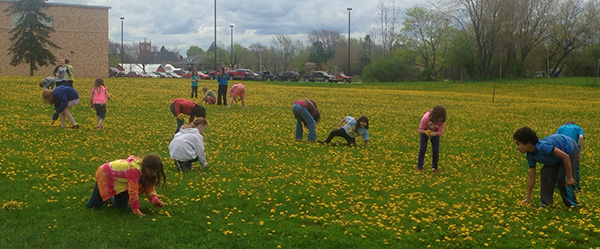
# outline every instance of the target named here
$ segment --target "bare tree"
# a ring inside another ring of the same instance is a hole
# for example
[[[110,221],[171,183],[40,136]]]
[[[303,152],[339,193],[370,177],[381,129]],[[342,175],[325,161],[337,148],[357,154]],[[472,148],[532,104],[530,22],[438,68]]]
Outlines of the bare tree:
[[[287,70],[291,64],[293,59],[299,54],[303,47],[301,42],[292,40],[292,38],[288,36],[284,35],[277,35],[273,40],[277,52],[280,57],[283,70]]]
[[[507,23],[503,37],[508,56],[507,57],[507,67],[509,67],[511,58],[515,58],[517,63],[516,72],[518,76],[524,76],[524,65],[525,61],[532,50],[537,47],[550,35],[549,28],[556,17],[556,5],[558,0],[510,0],[510,4],[503,5],[506,7]]]
[[[257,58],[257,70],[260,71],[264,71],[263,57],[266,53],[267,48],[261,44],[260,43],[257,43],[250,45],[249,49],[254,53],[256,58]]]
[[[335,51],[339,44],[342,40],[342,37],[339,32],[328,30],[321,29],[323,30],[312,30],[309,34],[309,40],[310,44],[314,44],[316,42],[320,42],[323,46],[326,55],[326,59],[325,63],[331,59],[335,56]]]
[[[444,8],[448,8],[447,15],[452,16],[459,26],[466,39],[474,41],[477,47],[477,55],[479,77],[487,79],[490,75],[492,60],[495,54],[498,37],[503,17],[500,12],[503,0],[449,0],[444,4]]]
[[[556,76],[563,70],[565,58],[574,50],[586,45],[596,34],[597,30],[594,29],[596,20],[599,16],[598,1],[594,0],[587,1],[581,0],[563,0],[560,4],[560,12],[553,27],[553,31],[550,38],[553,48],[550,49],[548,58],[553,64],[553,75]]]
[[[388,1],[381,0],[378,4],[377,7],[380,20],[379,26],[376,28],[375,33],[381,41],[385,52],[392,51],[393,47],[397,40],[397,30],[399,23],[400,9],[394,0]]]

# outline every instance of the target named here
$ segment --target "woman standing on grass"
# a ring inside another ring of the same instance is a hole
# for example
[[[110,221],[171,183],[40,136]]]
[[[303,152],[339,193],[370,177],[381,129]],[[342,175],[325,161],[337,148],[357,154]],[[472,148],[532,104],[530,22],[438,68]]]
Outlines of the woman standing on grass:
[[[190,79],[191,79],[191,97],[189,98],[198,98],[198,81],[200,80],[200,76],[199,76],[197,71],[195,70],[194,70]]]
[[[221,105],[221,100],[223,97],[223,105],[227,105],[227,100],[226,93],[227,95],[228,75],[225,71],[225,67],[221,66],[219,69],[219,73],[217,75],[218,86],[218,90],[217,105]]]

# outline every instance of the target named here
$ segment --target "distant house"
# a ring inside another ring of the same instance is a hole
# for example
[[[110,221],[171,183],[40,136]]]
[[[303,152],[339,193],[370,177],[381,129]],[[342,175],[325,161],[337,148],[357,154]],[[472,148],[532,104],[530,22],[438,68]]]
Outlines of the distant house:
[[[57,59],[69,59],[74,68],[75,77],[88,77],[92,78],[108,76],[108,11],[110,7],[47,2],[48,8],[43,10],[54,20],[50,23],[56,31],[50,35],[50,39],[60,47],[60,49],[50,49]],[[29,64],[21,64],[15,67],[9,65],[13,55],[8,55],[8,50],[12,44],[10,31],[14,28],[17,17],[4,13],[0,13],[0,75],[29,75]],[[41,67],[33,74],[37,76],[51,76],[55,65]],[[4,10],[10,7],[15,1],[11,0],[0,0],[0,10]]]

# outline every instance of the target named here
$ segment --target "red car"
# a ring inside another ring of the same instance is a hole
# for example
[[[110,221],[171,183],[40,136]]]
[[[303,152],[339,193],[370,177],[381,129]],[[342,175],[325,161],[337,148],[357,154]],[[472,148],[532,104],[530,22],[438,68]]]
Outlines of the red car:
[[[352,79],[352,77],[344,75],[343,73],[339,73],[335,76],[336,82],[340,82],[351,83]]]

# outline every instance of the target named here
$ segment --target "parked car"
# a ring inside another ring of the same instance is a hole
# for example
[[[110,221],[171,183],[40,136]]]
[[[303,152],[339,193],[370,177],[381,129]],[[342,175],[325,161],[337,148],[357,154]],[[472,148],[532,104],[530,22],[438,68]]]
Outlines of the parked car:
[[[262,71],[258,73],[260,80],[265,80],[269,81],[274,80],[274,77],[278,76],[275,74],[273,74],[269,71]]]
[[[313,82],[317,81],[330,82],[336,82],[336,80],[335,76],[330,75],[327,73],[323,71],[314,71],[310,74],[308,74],[304,76],[306,81]]]
[[[130,78],[141,77],[137,72],[131,71],[130,72],[125,75],[125,76]]]
[[[258,80],[259,78],[258,74],[255,73],[249,69],[236,69],[235,71],[239,72],[243,72],[244,74],[243,80]]]
[[[162,72],[158,72],[158,71],[154,73],[158,74],[160,77],[161,78],[172,78],[171,76],[166,74],[167,73]]]
[[[227,67],[225,70],[226,74],[229,76],[229,80],[243,80],[245,76],[245,72],[241,71],[232,70],[232,69]],[[214,70],[215,71],[210,71],[209,74],[210,79],[213,80],[217,78],[218,71]]]
[[[164,73],[168,76],[171,76],[171,78],[182,78],[181,76],[173,72],[166,72]]]
[[[348,76],[346,76],[346,75],[342,73],[338,73],[335,78],[336,82],[340,82],[351,83],[352,81],[352,77]]]
[[[200,71],[198,71],[198,76],[202,79],[209,79],[210,77],[206,74]]]
[[[151,72],[147,73],[148,77],[151,78],[158,78],[162,77],[158,74],[154,72]]]
[[[274,78],[274,80],[279,81],[299,81],[301,77],[300,76],[297,72],[291,71],[286,71],[281,73]]]
[[[113,67],[109,67],[109,77],[123,77],[125,76],[125,72],[120,70],[117,68]]]

